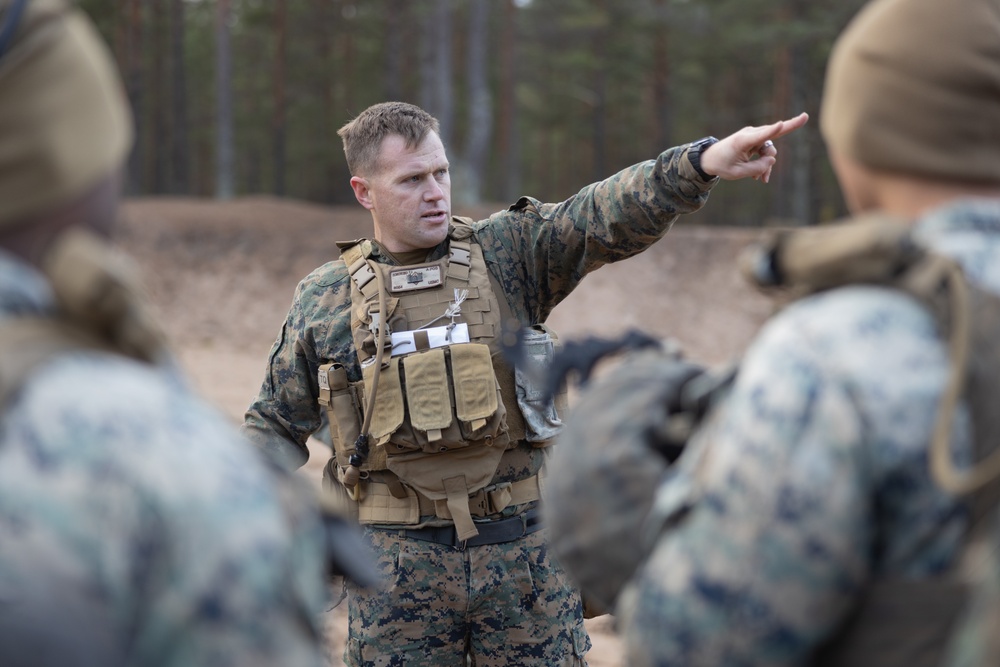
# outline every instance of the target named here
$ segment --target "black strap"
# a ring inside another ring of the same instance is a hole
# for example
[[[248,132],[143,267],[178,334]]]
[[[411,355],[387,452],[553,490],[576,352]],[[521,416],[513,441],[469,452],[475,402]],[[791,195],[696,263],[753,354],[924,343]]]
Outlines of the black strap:
[[[400,531],[404,536],[413,539],[446,545],[461,549],[469,547],[509,542],[537,531],[543,527],[539,508],[533,508],[520,515],[500,520],[474,523],[480,534],[466,541],[459,540],[454,526],[431,527]]]
[[[0,27],[0,58],[4,55],[12,39],[20,22],[20,19],[28,0],[14,0],[4,18],[3,24]]]

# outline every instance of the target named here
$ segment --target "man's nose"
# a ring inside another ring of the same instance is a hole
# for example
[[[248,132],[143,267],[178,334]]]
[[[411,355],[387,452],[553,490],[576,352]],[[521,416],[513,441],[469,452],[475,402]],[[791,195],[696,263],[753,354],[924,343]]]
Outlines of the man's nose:
[[[431,178],[428,185],[425,190],[424,198],[428,201],[436,201],[444,198],[445,193],[441,184],[436,179]]]

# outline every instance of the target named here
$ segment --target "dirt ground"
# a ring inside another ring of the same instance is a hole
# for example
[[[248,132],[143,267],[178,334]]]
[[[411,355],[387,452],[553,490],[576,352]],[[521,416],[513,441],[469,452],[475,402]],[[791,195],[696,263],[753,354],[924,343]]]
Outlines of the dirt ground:
[[[152,198],[127,200],[123,207],[119,239],[138,263],[157,314],[195,387],[237,424],[260,386],[269,348],[277,335],[298,281],[317,266],[337,257],[335,242],[370,235],[370,216],[360,207],[333,208],[265,197],[248,197],[224,203],[196,199]],[[689,357],[712,366],[737,358],[773,307],[771,301],[748,287],[735,269],[740,249],[760,235],[760,230],[678,225],[659,243],[633,259],[598,270],[555,310],[549,322],[565,339],[589,335],[609,336],[635,329],[678,340]],[[611,616],[587,621],[594,647],[588,656],[590,667],[622,667],[623,663]],[[344,605],[328,613],[331,665],[340,665],[346,623]],[[311,442],[311,458],[301,473],[318,482],[324,458],[322,443]],[[496,206],[455,212],[478,217],[500,209]]]

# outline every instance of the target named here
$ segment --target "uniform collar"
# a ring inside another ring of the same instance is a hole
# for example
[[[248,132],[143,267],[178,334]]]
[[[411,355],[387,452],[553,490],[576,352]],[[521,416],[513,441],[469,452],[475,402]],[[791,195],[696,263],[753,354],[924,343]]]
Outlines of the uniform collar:
[[[917,224],[918,234],[934,235],[945,232],[964,231],[969,232],[1000,233],[1000,198],[966,198],[950,202],[925,214]]]

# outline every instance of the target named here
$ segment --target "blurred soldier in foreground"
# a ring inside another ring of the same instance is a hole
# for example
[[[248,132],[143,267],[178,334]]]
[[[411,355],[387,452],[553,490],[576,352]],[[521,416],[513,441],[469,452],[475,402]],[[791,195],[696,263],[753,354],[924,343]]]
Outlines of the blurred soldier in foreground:
[[[107,242],[119,195],[120,170],[130,147],[132,120],[110,57],[85,15],[57,0],[0,0],[0,465],[0,664],[5,667],[65,665],[166,665],[184,667],[203,665],[324,665],[320,621],[326,599],[323,533],[315,503],[295,484],[273,471],[221,416],[194,397],[177,374],[134,289],[129,267]]]
[[[345,660],[351,666],[398,664],[432,666],[583,665],[588,645],[579,593],[549,553],[539,517],[539,472],[561,420],[549,402],[539,400],[537,387],[499,355],[501,332],[512,321],[532,337],[530,357],[547,361],[555,343],[543,322],[590,270],[637,254],[664,235],[679,215],[699,209],[719,179],[768,178],[778,153],[771,142],[805,124],[805,116],[673,148],[585,188],[565,202],[548,204],[526,197],[480,222],[451,216],[449,164],[435,118],[411,104],[389,102],[371,106],[340,130],[357,200],[373,214],[374,238],[340,243],[342,257],[319,268],[302,281],[271,355],[260,394],[247,412],[243,430],[257,445],[295,467],[307,461],[306,439],[320,427],[322,411],[330,417],[333,451],[324,477],[359,517],[391,587],[377,594],[354,586],[349,592],[350,627]]]
[[[800,298],[768,323],[748,350],[734,378],[713,375],[675,356],[647,351],[633,355],[582,395],[553,455],[547,499],[554,551],[572,576],[618,617],[629,665],[774,665],[939,666],[967,595],[966,576],[991,576],[981,554],[997,550],[996,513],[997,460],[988,456],[1000,440],[996,404],[1000,384],[1000,0],[877,0],[862,10],[838,42],[829,63],[821,123],[839,181],[856,220],[840,225],[787,234],[749,254],[747,270],[759,284],[784,288]],[[963,637],[964,665],[996,665],[996,597],[978,603],[994,609]],[[687,447],[672,466],[672,452],[686,441]]]

